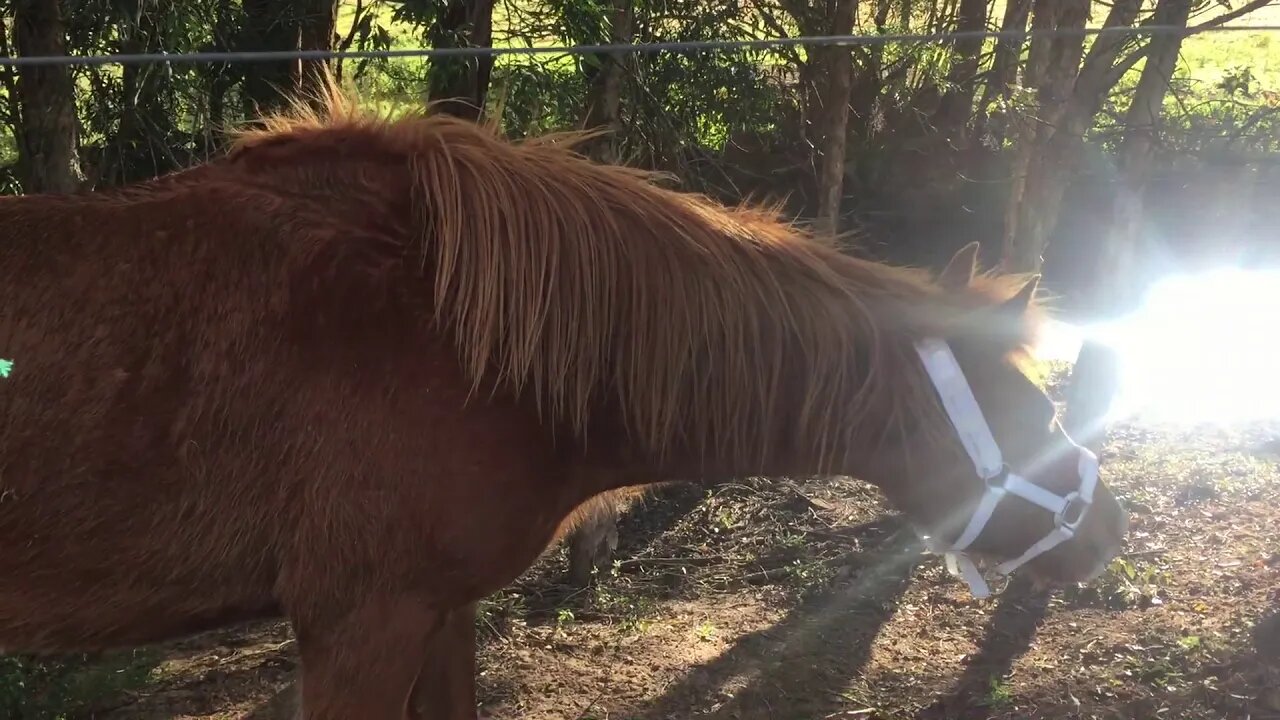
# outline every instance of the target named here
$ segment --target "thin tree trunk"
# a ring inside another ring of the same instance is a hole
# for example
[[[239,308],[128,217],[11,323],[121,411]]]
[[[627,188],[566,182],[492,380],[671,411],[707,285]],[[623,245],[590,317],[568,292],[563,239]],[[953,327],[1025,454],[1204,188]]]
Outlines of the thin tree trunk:
[[[1038,117],[1025,119],[1013,170],[1013,182],[1007,212],[1001,264],[1006,271],[1025,272],[1039,270],[1050,232],[1054,228],[1073,164],[1061,151],[1060,145],[1052,142],[1054,133],[1070,101],[1074,83],[1079,73],[1084,39],[1082,34],[1052,37],[1040,36],[1033,38],[1027,72],[1028,83],[1036,82]],[[1082,30],[1088,18],[1089,0],[1037,0],[1032,21],[1033,29]]]
[[[428,101],[435,103],[438,111],[477,121],[482,116],[489,87],[493,63],[492,55],[468,58],[440,58],[432,63],[428,80]],[[448,0],[447,4],[427,34],[432,48],[465,47],[487,48],[492,46],[492,18],[495,0]]]
[[[291,51],[299,49],[301,28],[297,8],[293,1],[269,0],[241,0],[245,22],[240,44],[243,50]],[[301,66],[299,60],[249,63],[245,70],[244,95],[246,114],[252,116],[279,108],[288,97],[300,90]]]
[[[1007,100],[1011,95],[1024,42],[1022,38],[1006,38],[997,41],[993,57],[992,66],[980,105],[981,112],[988,113],[990,107],[998,98]],[[1001,25],[1001,32],[1022,32],[1026,31],[1033,0],[1008,0]]]
[[[24,191],[28,193],[53,192],[75,192],[83,183],[78,153],[78,120],[72,78],[68,66],[24,66],[18,70],[17,87],[23,129],[19,163]],[[14,33],[17,52],[21,56],[66,55],[65,29],[57,0],[20,0],[14,4]]]
[[[619,128],[622,86],[625,75],[627,56],[622,53],[605,53],[597,56],[598,68],[590,77],[587,101],[588,105],[582,123],[585,129],[603,129],[613,133]],[[626,44],[632,41],[633,0],[615,0],[611,13],[611,28],[607,44]],[[615,143],[610,143],[608,150],[593,143],[590,148],[590,154],[603,161],[616,161]]]
[[[619,158],[619,145],[616,133],[620,126],[621,93],[625,76],[626,56],[621,53],[598,55],[599,67],[590,79],[587,104],[582,124],[586,129],[605,130],[606,134],[592,139],[582,150],[601,162],[617,162]],[[608,567],[618,544],[617,514],[613,508],[598,507],[576,527],[568,540],[568,582],[577,587],[587,587],[595,573]],[[631,42],[634,0],[615,0],[612,10],[609,44],[621,44]]]
[[[1125,118],[1126,133],[1120,150],[1121,165],[1128,180],[1140,186],[1145,185],[1153,154],[1154,139],[1158,134],[1164,100],[1171,82],[1184,37],[1179,34],[1163,34],[1152,38],[1146,63]],[[1154,24],[1186,27],[1191,7],[1191,0],[1161,0],[1155,12]],[[1126,244],[1131,244],[1132,233],[1116,236]]]
[[[934,120],[935,129],[945,138],[959,141],[972,114],[978,79],[979,61],[984,39],[978,37],[957,40],[954,44],[952,61],[947,80],[948,89],[941,99]],[[956,32],[979,32],[986,28],[988,7],[987,0],[960,0]],[[1017,7],[1019,0],[1011,0],[1009,5]]]
[[[1034,43],[1026,74],[1026,85],[1034,82],[1040,91],[1039,111],[1035,117],[1022,117],[1012,166],[1010,198],[1006,210],[1003,263],[1006,268],[1017,271],[1031,271],[1037,269],[1049,235],[1057,223],[1061,202],[1072,175],[1082,139],[1118,78],[1112,72],[1124,43],[1122,35],[1114,34],[1096,37],[1078,72],[1068,72],[1067,66],[1079,65],[1079,49],[1073,46],[1068,54],[1057,56],[1065,65],[1059,74],[1049,72],[1054,57],[1048,42]],[[1115,0],[1105,22],[1105,27],[1128,27],[1135,21],[1140,7],[1140,0]],[[1032,29],[1055,27],[1054,20],[1038,15],[1043,5],[1037,5],[1037,15]]]
[[[852,81],[852,60],[849,48],[832,46],[824,50],[827,84],[823,99],[823,120],[820,132],[821,142],[820,149],[821,157],[818,181],[819,198],[816,227],[821,231],[833,233],[839,231],[839,218],[842,205],[845,169],[849,107]],[[858,0],[835,0],[830,26],[830,35],[844,35],[852,32]]]
[[[334,48],[336,39],[336,25],[338,6],[338,0],[300,0],[300,49],[305,50],[330,50]],[[300,82],[302,88],[306,91],[313,92],[319,90],[321,81],[330,67],[330,60],[310,60],[302,62]]]
[[[1071,99],[1063,114],[1059,135],[1078,141],[1093,124],[1095,118],[1119,78],[1114,72],[1121,53],[1128,43],[1127,36],[1116,33],[1096,37],[1087,54],[1075,81]],[[1108,28],[1130,27],[1137,20],[1143,0],[1114,0],[1104,24]]]
[[[1095,280],[1090,306],[1096,317],[1121,315],[1136,306],[1145,287],[1137,260],[1141,248],[1145,193],[1164,101],[1183,41],[1183,35],[1165,34],[1151,38],[1146,61],[1125,118],[1125,135],[1118,153],[1119,190],[1113,194],[1111,227],[1097,254],[1092,274]],[[1096,343],[1086,343],[1073,371],[1068,390],[1068,409],[1063,421],[1067,431],[1079,441],[1097,451],[1105,440],[1107,412],[1119,387],[1119,362],[1113,350]],[[1155,11],[1155,24],[1187,27],[1192,0],[1160,0]]]

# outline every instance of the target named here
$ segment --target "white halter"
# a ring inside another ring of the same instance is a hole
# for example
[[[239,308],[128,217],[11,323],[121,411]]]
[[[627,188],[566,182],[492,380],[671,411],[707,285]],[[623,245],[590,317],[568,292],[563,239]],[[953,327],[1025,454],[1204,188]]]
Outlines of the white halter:
[[[917,343],[917,350],[952,423],[986,488],[965,529],[949,547],[926,537],[931,552],[944,554],[948,571],[966,581],[974,597],[983,598],[990,596],[990,590],[985,580],[965,551],[983,531],[1001,500],[1007,495],[1014,495],[1053,513],[1054,529],[1018,557],[996,566],[995,571],[1006,576],[1033,559],[1072,537],[1090,508],[1099,473],[1097,456],[1077,444],[1079,489],[1061,497],[1010,471],[954,354],[943,340],[927,339]]]

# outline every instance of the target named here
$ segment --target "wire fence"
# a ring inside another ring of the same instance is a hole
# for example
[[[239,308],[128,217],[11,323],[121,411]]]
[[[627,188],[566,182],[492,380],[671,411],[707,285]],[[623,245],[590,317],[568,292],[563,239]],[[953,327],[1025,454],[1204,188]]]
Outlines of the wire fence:
[[[254,63],[300,60],[497,57],[502,56],[631,54],[648,54],[664,52],[696,52],[738,50],[762,50],[790,47],[857,46],[870,47],[897,44],[947,43],[965,40],[1025,40],[1040,37],[1057,38],[1117,35],[1134,36],[1178,35],[1251,32],[1280,32],[1280,25],[1222,25],[1204,26],[1150,25],[1145,26],[1006,31],[960,31],[929,33],[897,33],[783,37],[743,40],[676,41],[647,43],[509,47],[416,48],[369,50],[218,51],[179,53],[156,52],[131,54],[0,57],[0,66],[95,66],[161,63]]]

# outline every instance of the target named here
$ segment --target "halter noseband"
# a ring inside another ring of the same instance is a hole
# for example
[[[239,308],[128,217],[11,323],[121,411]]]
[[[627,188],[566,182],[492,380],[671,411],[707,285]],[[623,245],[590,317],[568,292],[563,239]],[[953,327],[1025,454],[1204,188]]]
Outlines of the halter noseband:
[[[991,594],[987,583],[965,551],[982,533],[1000,502],[1006,495],[1014,495],[1053,513],[1054,529],[1016,558],[997,565],[994,571],[1005,576],[1061,543],[1072,538],[1091,506],[1099,474],[1097,457],[1089,450],[1073,443],[1079,453],[1078,466],[1079,485],[1076,491],[1060,496],[1031,482],[1010,470],[956,359],[946,342],[932,338],[917,342],[916,348],[956,432],[986,487],[965,529],[949,547],[926,537],[931,552],[944,554],[948,571],[965,581],[975,598],[985,598]]]

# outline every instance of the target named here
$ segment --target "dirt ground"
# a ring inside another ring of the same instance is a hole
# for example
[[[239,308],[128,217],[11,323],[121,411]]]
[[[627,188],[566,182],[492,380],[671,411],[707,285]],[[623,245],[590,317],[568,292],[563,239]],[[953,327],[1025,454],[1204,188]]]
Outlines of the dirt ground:
[[[483,608],[480,684],[486,710],[499,720],[657,720],[695,718],[738,720],[1067,718],[1280,719],[1280,630],[1268,639],[1253,636],[1256,622],[1280,606],[1280,423],[1231,429],[1124,426],[1115,431],[1103,458],[1105,478],[1132,510],[1131,546],[1104,577],[1087,587],[1043,595],[1015,582],[994,600],[974,601],[934,556],[924,556],[872,489],[851,479],[670,489],[623,519],[621,561],[594,589],[571,595],[559,583],[565,560],[557,551]],[[114,720],[242,718],[286,685],[296,661],[287,626],[270,624],[205,635],[167,647],[146,691],[99,717]]]

